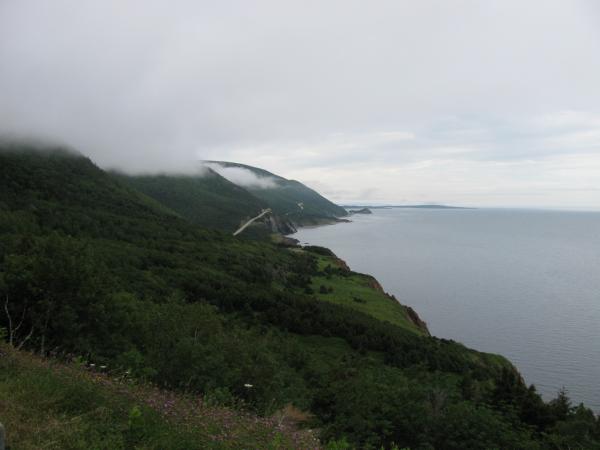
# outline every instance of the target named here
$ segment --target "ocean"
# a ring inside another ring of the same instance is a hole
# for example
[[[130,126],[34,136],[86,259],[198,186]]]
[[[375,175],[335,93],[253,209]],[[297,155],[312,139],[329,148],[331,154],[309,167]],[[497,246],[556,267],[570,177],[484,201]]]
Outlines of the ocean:
[[[412,306],[426,322],[433,335],[457,341],[477,350],[504,355],[516,365],[529,385],[533,383],[546,400],[553,398],[560,388],[565,388],[574,404],[582,403],[600,413],[600,212],[573,212],[499,209],[373,209],[373,215],[353,215],[352,222],[299,230],[294,237],[304,243],[326,246],[347,262],[353,270],[374,275],[387,291],[397,297],[401,303]]]

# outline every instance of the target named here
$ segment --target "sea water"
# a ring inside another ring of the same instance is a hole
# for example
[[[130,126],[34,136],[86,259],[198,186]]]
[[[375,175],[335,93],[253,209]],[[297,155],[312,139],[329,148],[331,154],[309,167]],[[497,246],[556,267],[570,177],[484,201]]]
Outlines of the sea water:
[[[564,387],[574,404],[581,402],[600,412],[600,212],[578,212],[484,209],[373,209],[373,215],[352,215],[352,222],[300,230],[294,237],[305,243],[329,247],[354,270],[374,275],[388,292],[416,310],[435,336],[453,339],[477,350],[502,354],[516,365],[528,383],[535,385],[544,398],[551,399]]]

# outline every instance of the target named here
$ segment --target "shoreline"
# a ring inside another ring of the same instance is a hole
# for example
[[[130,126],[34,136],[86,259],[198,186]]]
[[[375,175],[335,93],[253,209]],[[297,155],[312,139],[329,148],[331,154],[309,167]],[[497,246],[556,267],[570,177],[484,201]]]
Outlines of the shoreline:
[[[370,278],[372,281],[372,288],[380,292],[403,308],[409,321],[413,323],[417,328],[423,331],[426,336],[433,337],[428,328],[426,321],[422,319],[414,308],[399,301],[394,295],[387,292],[377,278],[373,275],[369,273],[361,273],[353,271],[346,261],[342,259],[332,250],[328,247],[324,247],[332,253],[337,261],[348,270]],[[287,235],[283,235],[280,244],[289,246],[302,248],[305,246],[311,246],[316,244],[304,243],[307,245],[302,245],[299,239],[292,238],[291,235],[297,233],[299,228],[313,229],[319,227],[336,225],[342,223],[353,223],[348,219],[338,219],[325,223],[314,224],[303,226],[299,226],[295,232]]]
[[[544,344],[523,347],[517,340],[526,339],[543,331],[533,331],[523,324],[523,320],[519,317],[513,301],[511,308],[512,312],[506,314],[505,329],[517,337],[505,338],[501,327],[494,324],[486,311],[481,311],[471,308],[458,309],[463,307],[459,301],[454,311],[458,311],[451,322],[446,321],[436,304],[430,302],[425,305],[427,321],[438,338],[453,340],[478,351],[500,355],[507,359],[515,366],[526,382],[535,384],[544,401],[552,400],[561,387],[566,385],[570,395],[575,403],[582,402],[596,414],[600,415],[600,408],[597,394],[593,392],[593,375],[596,365],[588,358],[576,355],[561,357],[549,353],[542,358],[531,358],[536,348],[544,350],[550,347]],[[387,227],[374,229],[374,222],[366,218],[360,227],[349,229],[315,231],[306,233],[302,238],[307,244],[322,245],[327,248],[330,244],[335,244],[338,250],[359,266],[361,271],[369,274],[375,268],[394,287],[393,292],[404,293],[404,284],[394,277],[394,267],[401,263],[410,265],[420,253],[414,253],[428,247],[417,244],[412,253],[402,258],[394,256],[400,251],[386,242],[393,239],[395,231],[402,232],[403,228]],[[412,298],[419,299],[414,293],[423,292],[428,293],[433,292],[442,302],[447,300],[443,292],[439,292],[427,285],[430,276],[423,278],[422,286],[411,282],[415,267],[403,269],[408,271],[402,279],[409,284],[408,294]],[[571,211],[548,211],[546,216],[546,211],[523,210],[522,213],[531,215],[516,216],[525,219],[539,213],[545,214],[538,216],[544,224],[554,217],[558,220],[563,216],[576,224],[587,218]],[[476,305],[490,296],[494,299],[493,283],[476,290],[461,290],[459,296],[471,305]],[[516,281],[521,283],[515,285],[508,298],[517,297],[523,286],[538,286],[539,278],[524,279],[517,274]],[[434,274],[455,274],[454,269],[438,262],[431,266]],[[572,327],[565,330],[572,342],[582,342],[582,331]],[[494,210],[480,210],[479,215],[494,218],[507,218],[508,215],[495,214]],[[535,302],[549,297],[547,285],[539,285],[543,291],[541,295],[536,292]],[[373,250],[374,256],[369,258],[361,256],[363,248]],[[432,222],[446,223],[429,214],[423,213]],[[558,340],[545,333],[544,342],[555,342]],[[569,365],[581,368],[575,375],[571,375]],[[498,255],[488,258],[493,263],[492,270],[498,263]],[[598,333],[591,328],[583,328],[591,337]],[[409,234],[407,242],[419,238],[419,234]],[[449,231],[445,228],[439,228],[440,237]],[[458,283],[458,287],[465,289],[469,283]],[[383,261],[385,252],[390,252],[389,260]],[[469,328],[460,329],[460,325],[469,323]],[[491,323],[485,330],[480,323]],[[365,242],[359,243],[354,240],[359,237]],[[581,347],[586,349],[586,354],[594,354],[586,347]],[[524,234],[524,238],[531,240],[531,236]],[[488,336],[500,336],[493,340]],[[454,309],[455,303],[448,303]],[[500,214],[505,210],[497,210]],[[382,231],[377,235],[377,229]]]

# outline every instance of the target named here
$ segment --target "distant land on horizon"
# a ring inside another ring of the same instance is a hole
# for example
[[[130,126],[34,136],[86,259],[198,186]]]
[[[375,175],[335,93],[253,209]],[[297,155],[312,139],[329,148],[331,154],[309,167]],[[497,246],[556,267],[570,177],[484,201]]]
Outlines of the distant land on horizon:
[[[464,207],[452,206],[433,204],[418,204],[414,205],[377,205],[379,206],[371,205],[340,205],[346,209],[353,208],[358,208],[381,209],[404,208],[436,209],[478,209],[474,207]]]

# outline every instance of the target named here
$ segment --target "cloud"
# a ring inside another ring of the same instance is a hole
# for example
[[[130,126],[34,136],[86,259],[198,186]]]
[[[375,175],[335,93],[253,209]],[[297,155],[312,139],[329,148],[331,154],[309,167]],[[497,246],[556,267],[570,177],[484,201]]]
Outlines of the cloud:
[[[247,187],[265,189],[277,187],[278,184],[276,179],[272,177],[267,177],[259,176],[250,170],[240,167],[226,167],[216,163],[204,163],[203,165],[211,169],[233,183],[243,187]]]
[[[550,0],[483,2],[460,0],[454,2],[381,0],[367,4],[360,0],[300,1],[252,0],[199,1],[107,0],[101,2],[10,0],[0,2],[0,134],[31,136],[67,144],[88,155],[102,167],[116,167],[132,172],[196,172],[198,160],[230,160],[257,166],[302,181],[321,181],[349,200],[367,195],[374,200],[434,198],[445,203],[477,201],[487,205],[600,203],[577,187],[579,178],[588,180],[586,167],[574,168],[572,158],[585,159],[593,170],[599,150],[600,106],[600,10],[590,2]],[[520,192],[530,191],[532,197],[503,195],[514,191],[514,173],[520,174]],[[568,162],[569,172],[557,174],[556,161]],[[600,181],[599,173],[587,182],[596,189]],[[483,187],[488,180],[494,180],[493,191]],[[550,182],[553,191],[541,189]]]

